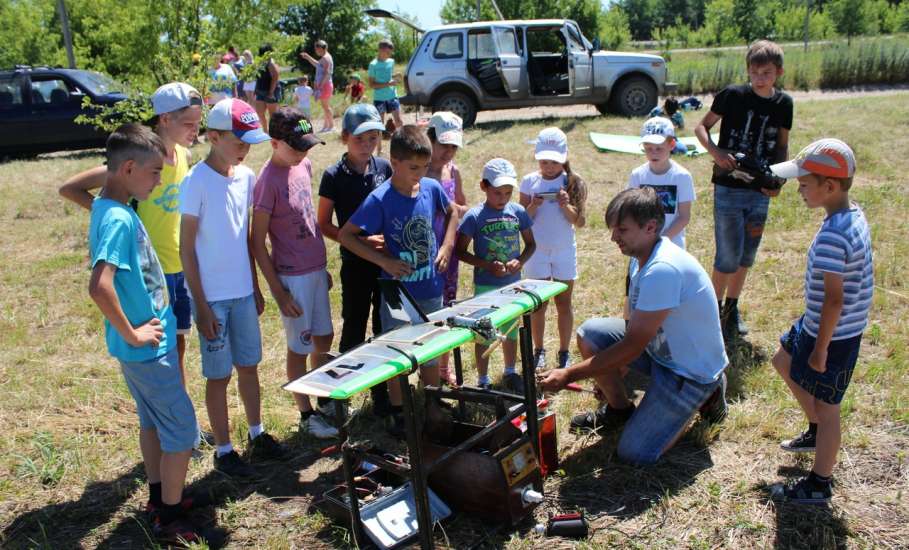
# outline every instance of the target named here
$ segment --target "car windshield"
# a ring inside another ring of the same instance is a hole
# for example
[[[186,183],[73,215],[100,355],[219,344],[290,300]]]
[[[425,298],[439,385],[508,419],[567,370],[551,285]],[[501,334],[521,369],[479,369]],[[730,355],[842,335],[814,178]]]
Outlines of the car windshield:
[[[102,73],[91,71],[83,71],[78,74],[78,81],[86,87],[89,91],[95,95],[104,95],[122,92],[123,86],[112,78]]]

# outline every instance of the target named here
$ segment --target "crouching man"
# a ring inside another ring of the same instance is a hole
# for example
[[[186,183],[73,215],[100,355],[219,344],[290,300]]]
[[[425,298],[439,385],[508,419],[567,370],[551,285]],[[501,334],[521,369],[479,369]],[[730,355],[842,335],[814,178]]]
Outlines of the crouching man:
[[[583,361],[567,368],[552,370],[538,374],[540,388],[545,391],[559,391],[571,382],[592,378],[605,402],[598,410],[573,416],[570,427],[575,431],[624,428],[618,444],[618,454],[621,459],[638,464],[654,464],[681,436],[694,414],[700,411],[709,421],[720,421],[726,414],[724,370],[728,363],[724,347],[716,297],[709,277],[696,259],[667,238],[660,236],[664,220],[663,205],[653,188],[626,189],[611,200],[606,213],[606,223],[611,232],[611,239],[630,260],[627,304],[630,320],[615,318],[594,318],[582,323],[577,332],[577,342]],[[647,375],[650,379],[644,395],[637,407],[627,396],[623,380],[630,367]]]

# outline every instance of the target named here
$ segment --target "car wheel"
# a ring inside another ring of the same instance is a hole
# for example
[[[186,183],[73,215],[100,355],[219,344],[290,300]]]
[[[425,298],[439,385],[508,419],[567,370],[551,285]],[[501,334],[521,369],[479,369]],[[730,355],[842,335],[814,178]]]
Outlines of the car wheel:
[[[473,99],[465,93],[457,91],[451,91],[444,93],[437,98],[433,105],[433,112],[444,111],[449,111],[461,117],[464,127],[473,125],[476,119],[477,108]]]
[[[650,79],[642,76],[634,76],[621,81],[614,89],[609,100],[610,111],[616,114],[629,117],[637,117],[646,116],[656,106],[658,97],[656,87]]]

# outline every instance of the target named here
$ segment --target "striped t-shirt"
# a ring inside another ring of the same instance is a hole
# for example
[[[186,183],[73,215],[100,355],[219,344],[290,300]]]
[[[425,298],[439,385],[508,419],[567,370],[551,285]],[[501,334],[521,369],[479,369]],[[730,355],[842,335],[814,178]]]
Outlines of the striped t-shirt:
[[[850,208],[837,211],[825,219],[809,250],[805,282],[806,313],[804,319],[804,327],[811,336],[817,336],[824,297],[824,272],[842,274],[844,298],[842,312],[832,337],[833,341],[859,336],[866,326],[873,293],[873,267],[870,230],[863,212],[855,203]]]

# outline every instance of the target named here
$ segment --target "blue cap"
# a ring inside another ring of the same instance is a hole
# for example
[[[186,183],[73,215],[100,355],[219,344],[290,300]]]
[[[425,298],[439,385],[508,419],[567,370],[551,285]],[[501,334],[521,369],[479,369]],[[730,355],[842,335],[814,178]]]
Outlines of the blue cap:
[[[512,164],[507,160],[500,158],[495,158],[485,163],[482,174],[482,179],[486,180],[492,187],[500,187],[506,185],[514,187],[517,186],[517,174]]]
[[[354,135],[359,135],[370,130],[385,131],[385,126],[382,122],[382,117],[373,105],[366,103],[358,103],[351,106],[345,111],[342,122],[342,130]]]

